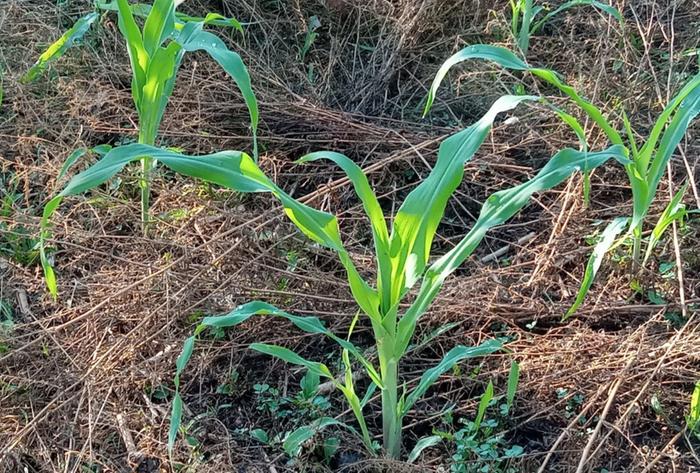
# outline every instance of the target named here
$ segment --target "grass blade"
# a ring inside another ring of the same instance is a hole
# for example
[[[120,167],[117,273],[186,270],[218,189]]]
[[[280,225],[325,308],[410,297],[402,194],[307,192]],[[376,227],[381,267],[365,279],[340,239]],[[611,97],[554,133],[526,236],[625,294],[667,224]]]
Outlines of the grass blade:
[[[578,292],[574,303],[565,314],[561,320],[564,321],[574,314],[580,306],[585,298],[602,263],[603,259],[614,243],[616,238],[627,226],[630,219],[627,217],[619,217],[612,221],[603,232],[600,241],[596,244],[587,264],[581,285]]]
[[[481,424],[484,418],[487,407],[488,408],[489,404],[493,398],[494,394],[493,382],[489,381],[485,391],[482,395],[478,406],[477,415],[474,422],[474,431],[478,431]]]
[[[517,392],[517,388],[519,383],[520,371],[520,366],[516,361],[512,361],[507,383],[507,392],[506,399],[508,410],[510,411],[514,401]]]
[[[99,16],[97,12],[91,12],[81,18],[56,41],[49,46],[40,56],[36,63],[20,78],[20,83],[28,83],[33,81],[44,72],[50,63],[58,59],[64,55],[66,51],[82,38]]]
[[[438,435],[432,435],[420,439],[410,453],[407,459],[407,463],[413,463],[418,459],[420,455],[425,449],[436,445],[442,441],[442,437]]]
[[[642,264],[647,262],[653,250],[660,240],[663,234],[670,225],[675,221],[682,220],[687,214],[685,204],[681,201],[688,187],[688,182],[678,190],[664,210],[653,230],[649,238],[644,258]]]
[[[503,345],[502,341],[497,339],[491,339],[475,347],[457,346],[451,349],[439,363],[439,364],[423,373],[417,386],[407,397],[404,403],[401,415],[404,416],[412,407],[425,393],[429,387],[433,385],[438,378],[444,373],[452,368],[457,363],[465,359],[488,355],[501,349]]]

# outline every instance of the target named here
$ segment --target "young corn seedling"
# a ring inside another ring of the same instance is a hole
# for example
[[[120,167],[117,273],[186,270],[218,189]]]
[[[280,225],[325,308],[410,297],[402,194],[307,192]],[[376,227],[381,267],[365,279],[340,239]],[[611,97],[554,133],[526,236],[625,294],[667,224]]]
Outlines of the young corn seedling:
[[[575,172],[593,169],[611,158],[624,161],[623,149],[619,145],[598,153],[586,153],[567,148],[558,152],[533,179],[515,187],[494,193],[485,202],[478,219],[467,235],[450,251],[431,262],[431,246],[448,201],[462,181],[465,164],[480,147],[498,114],[512,109],[521,102],[537,98],[530,96],[505,96],[496,101],[481,119],[466,129],[449,137],[440,145],[436,164],[426,179],[409,194],[394,217],[390,233],[383,211],[362,170],[344,155],[332,152],[318,152],[303,156],[301,163],[325,158],[338,165],[351,181],[371,225],[375,249],[376,280],[373,286],[361,276],[341,240],[337,217],[315,209],[293,199],[264,175],[247,155],[242,155],[238,166],[230,170],[238,179],[230,185],[241,192],[269,192],[282,203],[286,215],[311,240],[335,252],[346,272],[351,293],[361,313],[369,320],[374,338],[378,367],[350,341],[354,320],[345,339],[330,332],[318,318],[293,315],[262,301],[249,302],[224,315],[207,317],[197,326],[193,336],[187,339],[177,360],[169,446],[173,447],[181,421],[183,406],[180,377],[192,354],[197,337],[208,328],[233,327],[256,315],[275,316],[287,319],[304,332],[327,336],[341,346],[344,372],[338,377],[325,364],[308,360],[285,347],[255,342],[249,348],[306,368],[332,383],[345,397],[357,421],[363,441],[370,449],[373,442],[362,411],[374,389],[380,389],[383,430],[383,444],[386,454],[394,458],[400,457],[402,420],[439,376],[466,358],[488,355],[500,349],[503,343],[497,339],[488,340],[475,347],[459,346],[452,348],[436,366],[426,371],[410,389],[399,379],[399,365],[407,351],[418,322],[439,293],[445,279],[471,255],[490,228],[502,224],[527,204],[532,194],[554,187]],[[354,384],[352,359],[360,364],[371,381],[369,396],[358,393]],[[406,300],[409,293],[420,282],[410,304]],[[403,300],[409,306],[404,311],[400,305]]]
[[[547,12],[544,6],[538,5],[534,6],[534,0],[510,0],[511,16],[511,32],[521,53],[523,58],[527,57],[529,46],[531,36],[535,34],[551,19],[564,11],[577,6],[592,6],[608,14],[622,23],[622,17],[617,9],[610,5],[593,0],[572,0],[564,3],[554,10]],[[541,13],[545,14],[538,20],[536,19]]]
[[[173,90],[177,74],[185,53],[200,50],[209,54],[236,83],[249,110],[253,139],[253,156],[257,157],[257,142],[258,108],[246,67],[238,54],[230,50],[219,37],[203,28],[207,24],[232,25],[240,29],[238,22],[212,13],[203,18],[195,18],[176,13],[174,0],[156,0],[153,5],[129,4],[127,0],[117,0],[111,3],[97,3],[97,9],[117,11],[119,29],[125,39],[132,70],[131,92],[138,116],[138,144],[154,146],[166,106]],[[99,16],[97,12],[92,12],[82,18],[58,40],[49,47],[23,78],[24,83],[36,79],[47,66],[65,53],[67,49],[78,41]],[[75,193],[67,188],[45,206],[41,227],[41,260],[49,290],[53,296],[57,297],[57,287],[54,271],[47,257],[44,243],[49,234],[49,219],[63,196]],[[148,225],[152,174],[157,158],[142,153],[138,158],[141,164],[140,184],[142,225],[145,234]],[[82,149],[72,153],[64,165],[58,179],[88,150]],[[81,193],[96,186],[84,183],[77,187]],[[140,29],[134,17],[141,17],[145,19]],[[107,148],[101,146],[93,150],[102,155]],[[196,170],[188,170],[192,176]]]
[[[614,220],[603,233],[603,238],[594,251],[586,268],[582,284],[574,303],[565,315],[564,320],[572,315],[582,303],[594,279],[603,257],[612,248],[631,236],[633,241],[633,266],[639,269],[643,263],[641,259],[642,231],[645,219],[656,196],[658,186],[668,163],[690,124],[700,112],[700,73],[691,78],[670,101],[656,120],[644,143],[639,143],[624,109],[621,114],[626,141],[598,107],[586,100],[572,87],[563,82],[554,71],[530,66],[507,49],[488,45],[472,45],[451,56],[439,69],[430,89],[425,109],[426,114],[433,104],[437,90],[450,68],[459,63],[471,59],[479,59],[491,61],[506,69],[528,72],[558,89],[572,100],[605,134],[611,143],[622,147],[629,159],[624,166],[632,190],[633,205],[632,216]],[[648,244],[645,259],[649,257],[653,247],[673,220],[682,218],[685,214],[680,202],[685,186],[674,197],[652,232],[652,238]],[[576,123],[577,135],[584,128]],[[619,239],[615,238],[626,229],[626,233]]]

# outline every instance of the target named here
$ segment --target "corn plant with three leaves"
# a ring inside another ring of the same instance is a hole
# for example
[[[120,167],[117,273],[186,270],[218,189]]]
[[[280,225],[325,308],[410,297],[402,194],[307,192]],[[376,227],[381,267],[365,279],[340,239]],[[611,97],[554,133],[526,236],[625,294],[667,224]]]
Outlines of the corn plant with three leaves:
[[[691,123],[700,112],[700,73],[690,78],[665,107],[655,122],[644,142],[638,142],[639,133],[635,132],[626,113],[622,109],[621,118],[625,138],[599,108],[581,96],[577,90],[563,81],[556,72],[544,68],[532,67],[505,48],[488,45],[474,45],[465,48],[451,56],[440,68],[431,86],[425,108],[425,114],[430,110],[441,82],[452,67],[466,60],[479,59],[493,62],[506,69],[527,72],[553,86],[572,100],[575,105],[601,129],[611,143],[622,148],[629,161],[624,165],[632,192],[632,216],[616,218],[609,224],[595,248],[586,267],[582,283],[574,303],[564,316],[564,320],[572,315],[582,303],[590,288],[605,254],[631,236],[633,243],[632,260],[637,269],[647,259],[666,228],[675,220],[682,218],[686,213],[681,201],[685,186],[677,192],[653,229],[643,260],[641,254],[643,224],[656,197],[657,190],[668,163]],[[583,127],[573,116],[567,114],[567,121],[582,139]],[[615,238],[626,229],[625,234],[619,239]]]
[[[247,155],[242,154],[236,167],[231,169],[231,181],[226,185],[242,192],[269,192],[282,203],[286,215],[309,239],[333,251],[346,271],[350,290],[359,310],[345,337],[334,334],[317,318],[294,315],[261,301],[249,302],[224,315],[205,317],[186,342],[176,364],[175,388],[169,444],[172,448],[176,439],[182,416],[181,375],[192,355],[196,339],[206,330],[236,326],[255,316],[274,316],[286,319],[304,332],[327,336],[342,348],[343,374],[333,373],[325,364],[309,360],[282,346],[254,342],[249,348],[305,368],[328,380],[344,395],[359,426],[359,435],[370,450],[373,442],[363,411],[375,388],[380,390],[384,451],[392,458],[400,457],[402,420],[437,379],[457,363],[467,358],[491,354],[503,347],[500,339],[487,340],[476,346],[457,346],[451,349],[436,366],[426,371],[409,390],[399,378],[399,365],[407,351],[418,322],[438,295],[445,280],[472,254],[489,229],[505,222],[527,204],[533,193],[552,188],[576,172],[591,170],[612,158],[626,163],[621,145],[599,152],[585,153],[571,149],[561,150],[530,180],[512,188],[496,192],[487,199],[476,222],[467,235],[449,251],[431,262],[431,247],[448,201],[462,181],[465,164],[481,146],[498,114],[515,108],[519,103],[538,98],[530,96],[504,96],[495,102],[487,113],[476,123],[448,138],[440,145],[436,164],[428,176],[408,195],[396,214],[390,232],[383,210],[362,169],[344,155],[333,152],[317,152],[301,157],[302,163],[326,158],[339,166],[351,182],[371,225],[374,244],[376,279],[373,286],[362,277],[342,241],[337,218],[331,214],[310,207],[292,198],[263,174]],[[378,366],[351,342],[351,335],[360,313],[366,317],[372,330]],[[353,375],[353,361],[362,367],[371,383],[364,396],[358,392]],[[327,419],[318,425],[338,424],[334,419]]]
[[[119,29],[125,40],[132,71],[131,92],[138,116],[138,144],[153,147],[156,143],[158,133],[165,109],[172,94],[178,71],[186,52],[203,51],[211,56],[236,83],[249,112],[253,138],[253,156],[257,158],[257,142],[258,108],[248,72],[240,56],[229,48],[217,35],[203,29],[206,24],[227,25],[240,29],[240,24],[235,20],[211,13],[202,19],[176,13],[174,0],[156,0],[153,5],[131,4],[126,0],[116,0],[110,3],[96,3],[97,10],[117,12]],[[46,205],[42,218],[40,252],[47,285],[52,295],[56,298],[58,290],[55,273],[47,255],[45,240],[50,237],[49,221],[63,197],[87,191],[104,182],[102,173],[107,172],[99,164],[89,168],[80,184],[73,181]],[[53,61],[59,58],[84,35],[99,16],[95,10],[82,18],[42,54],[37,62],[23,77],[24,82],[34,81]],[[152,172],[159,159],[149,154],[129,155],[141,163],[140,185],[142,225],[145,233],[150,218],[149,213]],[[183,174],[207,180],[218,158],[202,158],[201,170],[195,161],[184,167]],[[112,149],[104,145],[91,149],[98,155],[124,158],[126,151],[140,152],[147,148],[136,146],[125,146]],[[80,149],[70,155],[60,173],[59,180],[75,162],[90,150]],[[142,28],[135,20],[140,17],[144,19]],[[172,158],[160,161],[168,167]]]

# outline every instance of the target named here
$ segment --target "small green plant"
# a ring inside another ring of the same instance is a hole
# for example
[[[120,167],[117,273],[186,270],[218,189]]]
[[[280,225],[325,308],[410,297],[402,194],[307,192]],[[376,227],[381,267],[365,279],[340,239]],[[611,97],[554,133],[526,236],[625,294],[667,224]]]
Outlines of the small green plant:
[[[692,77],[670,101],[656,120],[644,143],[639,143],[625,111],[621,109],[620,117],[624,128],[626,139],[620,134],[599,108],[583,98],[574,88],[564,83],[554,71],[530,66],[507,49],[488,45],[472,45],[456,53],[443,64],[436,75],[429,92],[425,112],[429,111],[434,101],[438,88],[450,68],[459,63],[471,59],[479,59],[491,61],[507,69],[528,72],[555,87],[571,99],[605,134],[612,144],[622,147],[624,154],[629,158],[624,164],[633,194],[632,216],[615,219],[603,233],[603,238],[593,252],[585,271],[583,281],[574,303],[565,315],[564,320],[572,315],[582,303],[601,264],[603,256],[612,248],[623,243],[630,235],[633,241],[632,259],[634,268],[640,268],[643,263],[641,256],[642,232],[645,219],[656,196],[657,190],[667,164],[690,124],[700,112],[700,73]],[[648,243],[645,259],[649,257],[651,251],[665,229],[675,220],[683,218],[685,210],[681,203],[682,194],[686,191],[684,185],[674,197],[652,232],[652,237]],[[575,129],[584,129],[570,114],[569,116],[576,124]],[[626,229],[625,234],[619,239],[615,238]]]
[[[462,427],[456,431],[452,431],[453,417],[450,410],[445,417],[445,422],[450,430],[435,430],[434,438],[454,444],[455,452],[452,456],[451,471],[455,473],[517,473],[517,469],[510,465],[511,461],[524,453],[524,449],[518,445],[510,445],[506,440],[502,432],[507,429],[507,421],[512,408],[519,380],[519,365],[513,361],[509,375],[505,399],[502,403],[500,397],[494,397],[494,385],[490,381],[480,399],[474,420],[458,419]],[[497,412],[487,418],[487,410],[498,406]]]
[[[610,5],[593,0],[572,0],[564,3],[552,11],[547,12],[545,6],[538,5],[534,6],[534,0],[510,0],[511,16],[511,32],[521,53],[523,58],[527,57],[529,46],[531,36],[535,34],[548,22],[554,17],[566,10],[579,6],[592,6],[606,13],[622,22],[622,17],[619,11]],[[539,20],[535,20],[541,13],[545,13]]]
[[[303,331],[328,337],[341,346],[344,372],[339,378],[325,364],[308,360],[284,347],[261,343],[253,343],[249,348],[304,367],[332,383],[345,397],[360,427],[360,435],[368,449],[372,450],[372,440],[362,411],[368,395],[360,396],[354,386],[352,358],[362,366],[371,382],[370,391],[379,388],[381,395],[384,451],[391,457],[398,458],[401,453],[401,428],[403,418],[439,377],[464,359],[491,354],[501,348],[502,340],[488,340],[475,347],[459,346],[452,348],[437,365],[424,373],[415,385],[400,391],[399,365],[410,345],[417,323],[437,296],[444,282],[474,251],[489,229],[505,222],[526,205],[533,194],[556,186],[575,172],[591,170],[612,158],[625,161],[621,146],[615,146],[600,152],[584,153],[570,148],[558,152],[534,178],[520,185],[494,193],[486,201],[471,231],[453,248],[430,264],[432,243],[450,197],[462,181],[465,164],[481,146],[498,114],[512,109],[522,102],[538,98],[530,96],[504,96],[497,100],[483,117],[470,127],[446,139],[440,146],[436,163],[429,176],[409,194],[392,220],[393,226],[390,234],[383,211],[362,170],[346,156],[332,152],[319,152],[304,156],[299,162],[327,159],[337,164],[350,179],[370,222],[375,246],[376,280],[374,287],[362,277],[342,243],[337,218],[331,214],[314,209],[292,198],[263,174],[247,155],[241,154],[239,163],[229,169],[229,186],[243,192],[269,192],[281,202],[288,217],[307,237],[336,253],[347,274],[350,290],[360,310],[350,326],[347,337],[343,338],[329,331],[318,318],[293,315],[262,301],[249,302],[224,315],[205,318],[186,342],[178,359],[175,380],[176,394],[173,404],[169,445],[173,447],[181,421],[183,407],[180,392],[180,377],[192,354],[197,337],[210,327],[234,327],[257,315],[271,315],[286,319]],[[360,314],[364,314],[371,325],[379,369],[349,339]],[[419,281],[420,286],[404,311],[402,303]]]
[[[209,54],[237,84],[249,111],[253,134],[253,156],[257,158],[257,141],[258,107],[247,70],[239,55],[228,49],[224,42],[216,35],[202,28],[209,24],[223,24],[241,28],[238,22],[211,13],[202,19],[176,13],[174,0],[155,0],[154,5],[131,4],[126,0],[116,0],[111,3],[96,3],[97,10],[117,10],[119,29],[125,39],[132,70],[131,91],[138,115],[138,145],[154,146],[166,106],[173,90],[177,74],[185,53],[201,50]],[[95,174],[86,173],[82,182],[71,181],[68,187],[45,206],[41,227],[41,259],[48,288],[53,296],[58,296],[54,271],[47,257],[43,243],[49,235],[49,219],[64,196],[87,191],[104,182],[99,179],[91,179]],[[98,12],[92,12],[82,18],[58,40],[49,47],[23,78],[23,82],[29,82],[37,78],[52,62],[59,58],[82,37],[99,16]],[[141,216],[144,234],[148,228],[152,172],[158,157],[146,154],[135,157],[141,164]],[[60,178],[89,150],[81,149],[71,154],[61,170]],[[191,161],[192,166],[180,171],[184,174],[205,179],[205,175],[212,170],[197,169],[198,163]],[[96,153],[106,157],[110,152],[108,145],[91,149]],[[144,150],[127,145],[111,150]],[[141,29],[137,23],[135,17],[145,18]],[[201,167],[212,166],[202,162]],[[107,171],[98,167],[102,173]],[[66,191],[72,185],[72,191]],[[119,153],[124,160],[123,152]]]
[[[258,410],[271,415],[275,418],[286,421],[287,425],[294,427],[304,424],[310,423],[310,425],[303,425],[293,430],[284,430],[271,435],[266,431],[260,428],[250,430],[249,435],[265,445],[281,445],[287,454],[293,458],[298,456],[301,452],[303,443],[314,435],[325,426],[323,423],[327,412],[331,406],[329,398],[325,395],[319,394],[320,378],[315,372],[309,370],[300,381],[300,391],[293,397],[281,396],[279,390],[265,383],[253,385]],[[332,456],[334,452],[333,446],[337,439],[331,437],[324,441],[324,456]]]
[[[695,385],[691,398],[689,412],[686,418],[686,424],[689,432],[692,434],[700,441],[700,380]]]

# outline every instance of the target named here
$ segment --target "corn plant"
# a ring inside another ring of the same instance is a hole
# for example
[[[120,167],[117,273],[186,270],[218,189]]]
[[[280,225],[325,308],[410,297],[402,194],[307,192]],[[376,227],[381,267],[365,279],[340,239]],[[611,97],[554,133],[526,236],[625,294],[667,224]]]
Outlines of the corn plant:
[[[236,182],[231,182],[231,187],[243,192],[269,192],[281,202],[289,219],[311,240],[335,252],[346,272],[351,293],[361,313],[369,320],[374,338],[378,368],[349,340],[358,317],[352,322],[346,338],[331,333],[318,318],[293,315],[262,301],[249,302],[224,315],[205,317],[186,342],[177,360],[169,446],[173,446],[180,425],[183,407],[180,391],[180,377],[193,352],[196,339],[208,328],[220,329],[237,325],[256,315],[276,316],[286,319],[304,332],[327,336],[341,346],[344,373],[338,377],[323,363],[308,360],[285,347],[255,342],[250,348],[305,368],[328,380],[344,395],[360,428],[359,434],[369,449],[373,442],[362,411],[370,396],[358,393],[354,384],[352,359],[360,364],[371,382],[370,390],[379,389],[381,394],[384,451],[391,457],[398,458],[401,451],[401,428],[403,418],[441,375],[465,358],[487,355],[501,349],[502,343],[499,339],[488,340],[475,347],[459,346],[452,348],[436,366],[426,371],[412,388],[400,390],[399,365],[408,348],[419,320],[426,312],[438,294],[444,282],[476,248],[489,229],[505,222],[527,204],[532,194],[556,186],[576,171],[593,169],[611,158],[624,160],[621,146],[616,146],[601,152],[588,154],[570,149],[560,150],[533,179],[513,188],[496,192],[487,199],[475,224],[469,232],[453,249],[431,262],[431,246],[449,198],[462,181],[465,164],[482,144],[498,114],[512,109],[521,102],[537,99],[531,96],[505,96],[496,101],[485,115],[474,124],[448,138],[440,145],[436,164],[426,179],[409,194],[394,217],[390,233],[383,211],[362,170],[346,156],[333,152],[318,152],[304,156],[299,162],[327,159],[339,166],[351,181],[371,225],[375,249],[376,280],[373,286],[361,276],[342,242],[337,218],[331,214],[314,209],[293,199],[264,175],[246,155],[241,155],[240,163],[232,172],[238,173]],[[421,282],[411,302],[406,301],[409,291]],[[402,310],[401,302],[406,302],[409,308]]]
[[[535,34],[551,19],[564,11],[577,6],[592,6],[606,13],[622,22],[622,17],[619,11],[610,5],[593,0],[574,0],[568,1],[551,11],[547,12],[544,6],[540,5],[534,6],[534,0],[510,0],[511,16],[511,32],[523,57],[526,58],[528,53],[530,40],[531,36]],[[535,20],[541,13],[545,13],[539,20]]]
[[[257,140],[258,108],[246,67],[238,54],[228,49],[224,42],[216,35],[202,28],[207,24],[231,25],[240,29],[238,22],[212,13],[203,18],[196,18],[176,13],[174,0],[156,0],[153,5],[129,4],[127,0],[117,0],[111,3],[97,3],[97,9],[117,11],[119,29],[125,39],[132,72],[131,92],[138,116],[138,144],[154,146],[167,103],[173,91],[177,74],[185,53],[200,50],[209,54],[235,82],[240,90],[249,112],[253,137],[253,156],[257,157]],[[48,64],[62,56],[68,48],[80,39],[99,16],[97,12],[92,12],[82,18],[58,40],[49,47],[22,79],[26,82],[32,81],[47,68]],[[65,190],[46,205],[42,221],[41,240],[41,259],[49,291],[56,298],[57,289],[54,271],[47,257],[44,242],[49,235],[48,221],[63,195],[68,195]],[[145,234],[149,221],[150,191],[153,168],[158,160],[148,154],[139,156],[141,167],[140,184],[142,225]],[[59,178],[88,150],[82,149],[71,154],[64,165]],[[136,23],[135,16],[145,18],[142,28]],[[80,185],[80,193],[95,186]]]
[[[528,72],[556,88],[567,96],[602,130],[613,145],[622,146],[629,161],[624,165],[632,191],[633,199],[632,216],[624,218],[624,224],[618,219],[612,222],[604,233],[603,243],[597,246],[586,268],[584,280],[574,303],[563,318],[569,317],[576,311],[584,299],[600,265],[600,259],[612,248],[631,236],[633,241],[633,263],[635,268],[641,267],[642,232],[645,219],[656,196],[658,186],[668,163],[690,124],[700,112],[700,73],[693,76],[669,102],[659,116],[644,142],[638,142],[636,137],[640,135],[633,129],[626,113],[622,109],[621,116],[625,139],[600,109],[582,97],[574,88],[562,81],[554,71],[530,66],[507,49],[488,45],[474,45],[463,49],[452,56],[439,69],[430,89],[424,113],[429,111],[434,101],[437,90],[450,68],[461,62],[472,59],[479,59],[491,61],[506,69]],[[673,220],[681,218],[685,213],[680,202],[685,186],[674,197],[654,229],[646,254],[646,259],[663,232]],[[626,229],[627,230],[621,239],[614,238]],[[583,130],[578,123],[576,129]]]

